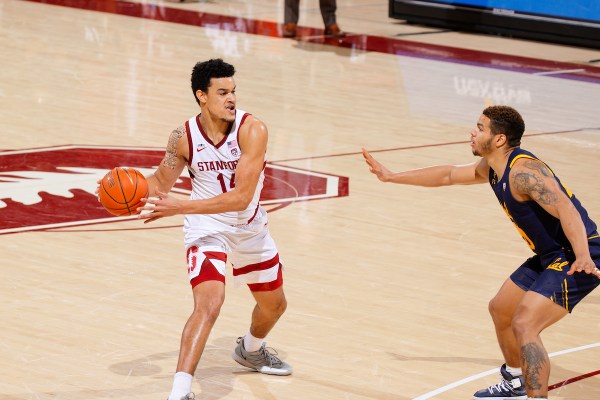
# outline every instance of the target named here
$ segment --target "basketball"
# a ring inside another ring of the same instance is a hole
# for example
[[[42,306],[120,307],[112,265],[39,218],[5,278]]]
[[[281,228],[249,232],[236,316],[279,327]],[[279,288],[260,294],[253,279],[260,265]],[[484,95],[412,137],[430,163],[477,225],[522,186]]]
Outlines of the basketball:
[[[99,188],[99,198],[101,203],[108,212],[117,216],[126,216],[138,213],[137,208],[145,204],[139,200],[142,198],[147,198],[149,193],[146,179],[138,170],[131,168],[116,167],[110,171],[102,178]]]

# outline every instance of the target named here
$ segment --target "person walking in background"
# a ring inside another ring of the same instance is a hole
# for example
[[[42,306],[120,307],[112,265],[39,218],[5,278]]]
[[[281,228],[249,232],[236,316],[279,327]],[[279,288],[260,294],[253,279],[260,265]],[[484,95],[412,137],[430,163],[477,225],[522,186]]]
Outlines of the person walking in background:
[[[193,399],[192,379],[225,297],[225,269],[228,258],[232,262],[235,285],[247,284],[256,302],[251,318],[251,325],[245,336],[238,338],[232,357],[237,362],[244,366],[265,374],[288,375],[292,373],[292,367],[279,359],[265,347],[265,338],[285,311],[287,303],[283,290],[282,266],[276,246],[267,228],[267,212],[258,204],[263,183],[268,134],[266,125],[254,116],[236,108],[236,87],[233,77],[235,68],[221,59],[212,59],[194,65],[191,78],[192,91],[201,111],[172,132],[169,138],[165,155],[157,170],[147,178],[150,194],[142,211],[146,211],[138,217],[146,223],[177,214],[183,214],[188,277],[193,291],[194,309],[183,330],[177,367],[169,400]],[[189,200],[177,199],[167,195],[186,167],[192,178],[192,191]]]
[[[504,283],[488,305],[495,327],[497,337],[505,362],[500,369],[502,379],[499,383],[474,393],[474,399],[547,399],[550,368],[549,358],[540,338],[540,333],[566,316],[580,301],[600,284],[600,237],[595,224],[577,198],[564,186],[547,164],[519,146],[526,126],[521,116],[514,108],[506,106],[491,106],[484,110],[470,136],[472,153],[481,159],[467,165],[441,165],[395,173],[386,168],[363,149],[363,156],[370,170],[380,181],[429,187],[489,182],[504,210],[535,255],[518,267]]]
[[[319,0],[319,5],[325,28],[324,35],[339,37],[344,36],[344,34],[341,30],[336,21],[336,13],[337,7],[336,0]],[[285,0],[284,9],[284,17],[283,36],[289,38],[296,37],[297,31],[297,26],[299,18],[299,6],[300,0]]]

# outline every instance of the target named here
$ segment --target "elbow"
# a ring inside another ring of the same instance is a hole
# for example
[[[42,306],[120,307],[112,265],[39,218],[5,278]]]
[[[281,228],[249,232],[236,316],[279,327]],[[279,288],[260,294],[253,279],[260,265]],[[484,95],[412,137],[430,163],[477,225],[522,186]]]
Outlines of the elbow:
[[[250,204],[252,200],[252,196],[238,196],[233,205],[233,211],[243,211],[247,209]]]
[[[238,203],[234,206],[232,211],[239,212],[246,210],[249,204],[250,203],[243,202],[245,203]]]
[[[157,189],[165,193],[169,193],[173,185],[170,185],[159,178],[155,171],[155,173],[146,177],[147,185],[148,183],[149,197],[156,196],[156,189]]]

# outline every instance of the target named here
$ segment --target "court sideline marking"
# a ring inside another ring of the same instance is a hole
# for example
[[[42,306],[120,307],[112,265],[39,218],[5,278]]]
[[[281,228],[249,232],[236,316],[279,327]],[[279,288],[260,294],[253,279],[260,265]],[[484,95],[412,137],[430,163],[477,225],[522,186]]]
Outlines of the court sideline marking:
[[[433,391],[424,394],[412,399],[413,400],[423,400],[431,398],[436,395],[470,382],[478,379],[498,372],[498,368],[494,368],[494,369],[483,372],[463,379],[444,386]],[[600,347],[600,342],[596,342],[591,344],[555,352],[549,354],[549,357],[553,357],[575,352],[585,350],[596,347]],[[558,388],[585,378],[600,374],[600,371],[590,372],[577,377],[569,379],[554,385],[549,386],[550,390]]]

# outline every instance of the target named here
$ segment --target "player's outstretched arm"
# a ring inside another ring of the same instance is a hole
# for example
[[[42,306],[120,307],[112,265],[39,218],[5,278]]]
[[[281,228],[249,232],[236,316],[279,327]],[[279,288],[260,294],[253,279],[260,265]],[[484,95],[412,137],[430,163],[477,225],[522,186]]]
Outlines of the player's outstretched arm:
[[[462,165],[441,165],[428,167],[400,172],[392,172],[375,159],[371,155],[367,150],[363,148],[362,153],[371,173],[377,176],[380,181],[411,185],[430,187],[435,187],[462,184],[470,184],[483,183],[487,181],[487,175],[489,168],[486,161],[482,159],[470,164]]]

